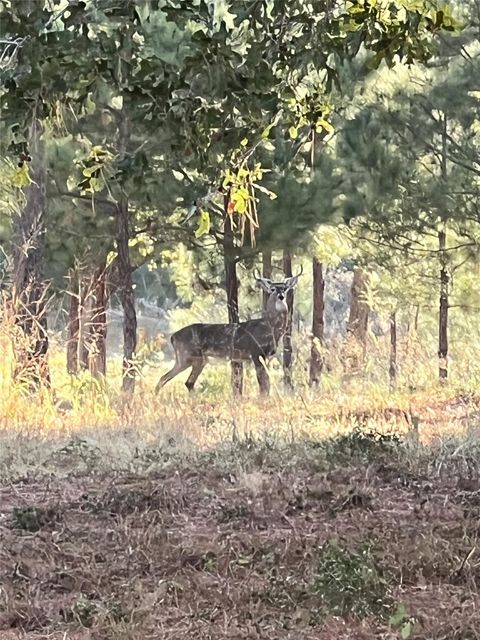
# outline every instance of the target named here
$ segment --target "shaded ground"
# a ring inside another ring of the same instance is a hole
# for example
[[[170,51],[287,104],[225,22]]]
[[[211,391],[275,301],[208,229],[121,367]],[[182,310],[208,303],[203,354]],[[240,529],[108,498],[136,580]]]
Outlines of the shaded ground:
[[[480,483],[476,477],[436,474],[414,475],[400,463],[377,460],[364,465],[332,464],[328,472],[304,466],[234,472],[201,466],[140,475],[110,474],[5,484],[0,488],[0,639],[32,638],[117,640],[209,638],[330,639],[410,638],[457,640],[480,638],[480,598],[476,587],[480,579],[480,559],[477,547],[480,528]]]

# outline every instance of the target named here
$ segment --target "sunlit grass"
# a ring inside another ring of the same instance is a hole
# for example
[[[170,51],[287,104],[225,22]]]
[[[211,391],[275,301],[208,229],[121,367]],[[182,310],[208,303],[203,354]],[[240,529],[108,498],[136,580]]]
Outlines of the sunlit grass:
[[[146,364],[141,368],[134,397],[127,402],[121,395],[121,357],[109,358],[107,380],[95,380],[86,370],[73,377],[66,373],[64,344],[58,339],[52,339],[50,355],[51,391],[44,389],[32,394],[24,385],[13,381],[13,351],[11,333],[4,327],[0,337],[0,425],[2,429],[53,436],[99,429],[131,429],[144,434],[179,433],[201,446],[208,446],[231,437],[274,432],[285,438],[322,438],[349,431],[358,426],[390,430],[407,431],[414,423],[420,427],[421,438],[429,438],[440,430],[454,432],[463,428],[468,402],[459,399],[462,391],[458,386],[424,382],[432,366],[414,350],[416,380],[410,385],[400,378],[397,390],[390,391],[386,375],[378,375],[388,358],[383,344],[378,340],[373,344],[365,376],[348,376],[337,366],[323,376],[321,389],[313,391],[308,387],[305,368],[301,363],[301,357],[308,355],[300,352],[295,371],[296,390],[293,394],[283,390],[280,362],[272,363],[272,392],[269,398],[259,398],[253,367],[245,367],[245,396],[234,399],[229,388],[229,364],[218,362],[207,367],[194,394],[188,394],[184,386],[187,371],[155,395],[154,388],[159,376],[169,367],[169,363]],[[409,370],[409,362],[404,358],[403,377]]]
[[[52,441],[78,436],[110,441],[107,448],[115,453],[115,443],[125,436],[133,447],[171,439],[202,450],[234,439],[273,437],[289,442],[305,439],[318,440],[350,432],[356,428],[405,434],[413,430],[420,441],[427,442],[440,435],[459,434],[476,421],[478,403],[476,390],[480,382],[480,369],[476,355],[480,346],[480,337],[473,332],[466,340],[455,342],[451,360],[451,382],[440,386],[436,380],[437,367],[432,336],[412,333],[401,337],[398,346],[399,371],[396,388],[392,390],[388,379],[389,337],[376,338],[370,335],[367,360],[363,372],[347,371],[345,365],[345,346],[339,338],[327,355],[320,389],[312,390],[308,385],[308,369],[310,341],[306,335],[295,334],[294,393],[284,389],[281,359],[277,358],[270,363],[272,390],[270,398],[260,398],[254,370],[250,365],[244,367],[245,393],[241,398],[232,397],[230,385],[230,364],[214,362],[206,367],[193,394],[188,394],[184,384],[188,371],[180,375],[156,395],[154,391],[158,379],[172,365],[163,358],[162,348],[154,340],[151,345],[142,343],[134,398],[127,399],[121,395],[121,358],[118,354],[108,358],[106,379],[95,379],[86,370],[73,377],[67,373],[65,341],[59,336],[51,336],[49,359],[52,387],[31,393],[21,375],[14,380],[15,352],[21,340],[10,315],[4,312],[0,324],[0,428],[7,437],[27,436]]]
[[[308,443],[316,443],[357,430],[398,435],[413,443],[412,461],[422,453],[417,444],[432,444],[438,451],[440,460],[454,450],[465,451],[466,442],[479,440],[476,431],[479,400],[473,392],[475,377],[471,376],[469,384],[437,385],[434,366],[420,349],[411,351],[414,362],[404,355],[402,372],[396,390],[390,390],[387,373],[388,346],[386,341],[372,341],[366,374],[347,375],[339,362],[338,354],[334,351],[320,388],[312,391],[307,384],[308,340],[299,343],[294,374],[295,390],[292,394],[283,388],[281,361],[275,359],[271,364],[272,392],[269,398],[260,398],[253,368],[245,366],[245,394],[240,398],[232,397],[229,363],[213,363],[206,368],[194,393],[190,395],[183,384],[189,372],[179,376],[156,395],[154,389],[160,376],[171,364],[153,356],[140,366],[134,397],[127,400],[121,393],[121,359],[118,355],[107,360],[107,379],[95,380],[86,370],[73,377],[66,372],[65,343],[58,337],[52,337],[50,348],[51,389],[42,389],[32,393],[23,382],[14,381],[13,327],[5,322],[0,328],[0,476],[9,477],[78,473],[102,470],[144,470],[172,463],[183,465],[203,454],[223,456],[241,466],[244,447],[254,456],[257,446],[261,455],[281,455],[281,465],[290,459],[289,450],[298,460],[315,454]],[[426,383],[429,371],[433,377]]]

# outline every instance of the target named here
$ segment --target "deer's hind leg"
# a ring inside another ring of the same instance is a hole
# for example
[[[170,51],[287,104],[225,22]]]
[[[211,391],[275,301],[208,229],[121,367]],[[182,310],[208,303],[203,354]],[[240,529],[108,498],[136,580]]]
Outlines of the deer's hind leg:
[[[253,358],[253,362],[255,367],[257,379],[259,386],[261,395],[269,395],[270,389],[270,379],[268,371],[266,367],[266,362],[258,358]]]
[[[192,361],[182,362],[177,360],[173,368],[168,372],[161,377],[157,385],[156,384],[155,392],[158,393],[161,388],[168,382],[174,378],[177,375],[192,365]]]
[[[203,370],[206,364],[206,359],[202,358],[198,358],[193,361],[192,369],[186,382],[185,381],[185,385],[190,392],[193,391],[194,386],[199,376]]]

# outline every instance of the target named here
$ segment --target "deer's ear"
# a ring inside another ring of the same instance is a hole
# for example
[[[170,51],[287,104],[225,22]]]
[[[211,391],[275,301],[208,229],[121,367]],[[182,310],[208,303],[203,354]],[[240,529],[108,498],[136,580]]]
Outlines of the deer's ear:
[[[287,278],[285,281],[285,286],[287,290],[289,290],[293,288],[297,285],[299,276],[294,276]]]
[[[256,281],[257,286],[264,290],[265,292],[270,293],[270,289],[272,284],[272,281],[266,278],[257,278]]]

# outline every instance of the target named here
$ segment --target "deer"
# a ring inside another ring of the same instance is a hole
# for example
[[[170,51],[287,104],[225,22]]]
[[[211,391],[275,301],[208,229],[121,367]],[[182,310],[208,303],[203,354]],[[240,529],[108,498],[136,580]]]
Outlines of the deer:
[[[265,309],[261,318],[237,323],[221,324],[196,323],[184,327],[172,335],[170,340],[175,354],[175,363],[172,369],[161,377],[156,387],[156,393],[166,384],[183,371],[191,367],[191,371],[185,383],[189,392],[193,391],[196,382],[207,363],[209,357],[237,361],[252,361],[255,368],[261,395],[268,395],[270,391],[270,381],[266,365],[267,360],[275,355],[280,341],[285,334],[289,311],[286,298],[288,292],[296,287],[298,279],[303,272],[303,267],[298,274],[287,278],[282,282],[275,282],[268,278],[255,274],[256,283],[267,295]]]

